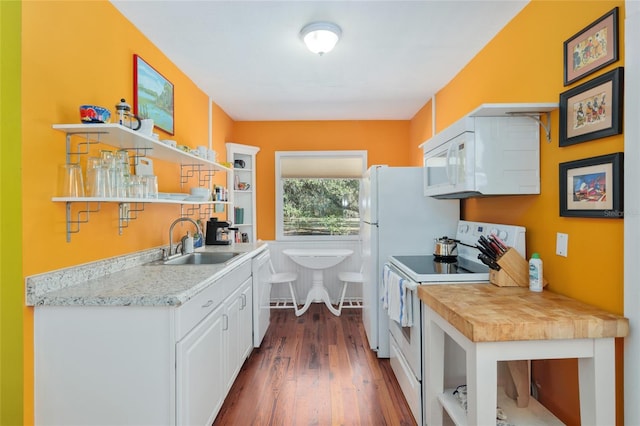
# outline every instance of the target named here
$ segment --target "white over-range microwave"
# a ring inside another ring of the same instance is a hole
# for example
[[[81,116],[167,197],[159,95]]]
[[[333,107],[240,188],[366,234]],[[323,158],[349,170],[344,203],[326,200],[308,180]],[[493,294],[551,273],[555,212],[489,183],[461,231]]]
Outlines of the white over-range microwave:
[[[540,194],[540,131],[538,115],[520,116],[503,114],[507,109],[504,104],[496,105],[484,105],[436,135],[421,145],[424,152],[424,195],[439,198],[465,198],[479,196],[529,194]],[[494,116],[498,111],[503,116]],[[513,109],[518,110],[519,103]]]

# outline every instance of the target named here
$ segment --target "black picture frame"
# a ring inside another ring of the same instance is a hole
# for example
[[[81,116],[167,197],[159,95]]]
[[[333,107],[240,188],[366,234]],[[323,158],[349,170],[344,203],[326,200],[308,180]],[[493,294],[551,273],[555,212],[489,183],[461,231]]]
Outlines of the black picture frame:
[[[624,67],[619,67],[578,86],[560,94],[559,107],[559,146],[562,147],[622,133],[623,113]]]
[[[618,7],[614,8],[564,42],[563,46],[564,58],[564,86],[567,86],[589,75],[618,60],[619,50]]]
[[[610,218],[620,219],[624,217],[623,203],[624,185],[623,173],[624,153],[618,152],[559,164],[559,174],[560,216],[565,217]]]

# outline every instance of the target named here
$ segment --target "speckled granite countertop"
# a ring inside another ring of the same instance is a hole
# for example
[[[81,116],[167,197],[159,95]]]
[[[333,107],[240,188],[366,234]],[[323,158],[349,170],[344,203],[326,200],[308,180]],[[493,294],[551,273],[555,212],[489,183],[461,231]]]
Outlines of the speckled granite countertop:
[[[196,251],[230,252],[243,252],[228,264],[206,265],[154,265],[150,263],[160,258],[161,249],[154,249],[32,276],[26,278],[26,305],[31,306],[131,306],[179,306],[207,287],[214,280],[230,271],[236,266],[255,256],[267,248],[265,242],[236,244],[229,246],[206,246]]]

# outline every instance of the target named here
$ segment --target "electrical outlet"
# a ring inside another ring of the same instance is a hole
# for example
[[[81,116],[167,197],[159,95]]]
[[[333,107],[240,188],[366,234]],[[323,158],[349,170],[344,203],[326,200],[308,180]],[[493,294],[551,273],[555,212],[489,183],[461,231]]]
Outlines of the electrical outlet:
[[[557,255],[567,257],[568,255],[568,234],[562,233],[557,233],[556,248],[556,253]]]

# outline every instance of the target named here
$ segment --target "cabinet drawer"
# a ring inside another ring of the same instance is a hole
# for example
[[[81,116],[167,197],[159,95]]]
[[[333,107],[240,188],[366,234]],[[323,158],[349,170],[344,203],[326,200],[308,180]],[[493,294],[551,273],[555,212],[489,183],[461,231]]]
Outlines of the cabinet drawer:
[[[179,341],[221,303],[249,277],[251,276],[251,262],[250,259],[233,268],[226,274],[214,281],[207,287],[188,301],[177,310],[176,315],[176,339]]]

